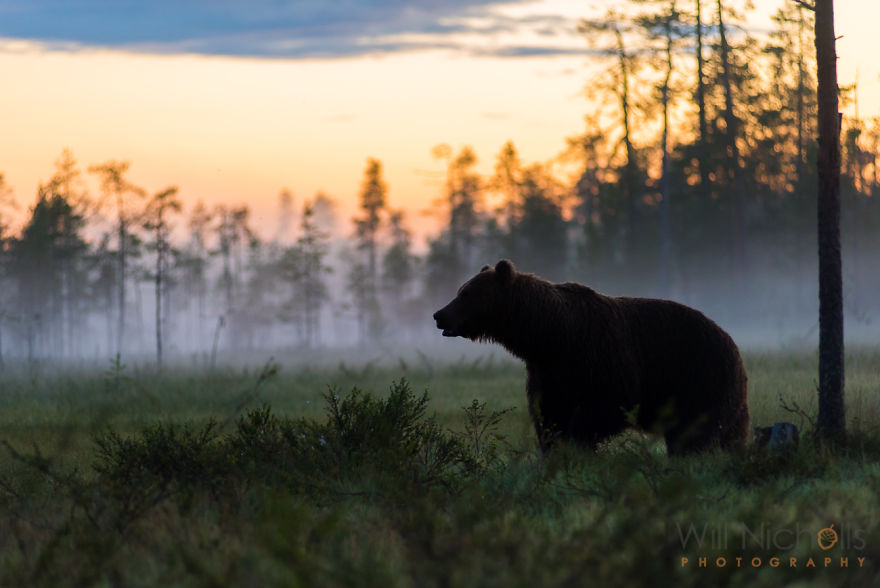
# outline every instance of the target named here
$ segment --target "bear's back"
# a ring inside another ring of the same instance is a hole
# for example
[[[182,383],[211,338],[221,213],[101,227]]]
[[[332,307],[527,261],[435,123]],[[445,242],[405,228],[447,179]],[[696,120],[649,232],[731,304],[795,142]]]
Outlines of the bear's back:
[[[618,298],[618,302],[626,319],[629,336],[633,350],[643,371],[644,382],[663,396],[673,396],[681,393],[681,389],[700,390],[710,398],[721,382],[744,380],[745,376],[739,351],[728,333],[698,310],[673,301],[641,298]]]

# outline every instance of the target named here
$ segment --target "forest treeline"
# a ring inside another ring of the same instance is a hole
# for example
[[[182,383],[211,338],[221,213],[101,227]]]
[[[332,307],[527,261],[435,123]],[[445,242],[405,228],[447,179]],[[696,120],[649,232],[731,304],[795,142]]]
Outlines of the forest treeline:
[[[766,328],[793,321],[809,332],[816,313],[816,84],[812,12],[790,1],[774,16],[774,30],[760,40],[743,29],[743,3],[729,0],[631,0],[626,8],[578,25],[589,46],[588,56],[604,67],[587,85],[589,115],[555,162],[523,163],[513,142],[501,146],[491,175],[476,172],[477,156],[470,147],[435,146],[433,156],[446,167],[442,186],[431,208],[442,220],[442,230],[429,238],[426,252],[416,255],[405,211],[392,208],[381,161],[368,159],[360,192],[358,215],[344,227],[334,216],[333,200],[322,193],[297,205],[289,193],[281,193],[276,235],[262,237],[252,226],[247,205],[194,206],[185,212],[174,185],[151,194],[127,180],[129,162],[111,160],[81,169],[71,152],[64,150],[18,232],[8,230],[8,211],[0,219],[0,357],[89,357],[155,350],[160,362],[169,349],[179,352],[286,345],[316,346],[414,338],[432,329],[430,315],[481,265],[509,257],[522,269],[548,278],[584,281],[609,293],[671,297],[715,312],[722,322],[753,321]],[[877,271],[880,219],[877,159],[880,154],[880,120],[859,118],[856,86],[840,90],[850,116],[843,116],[842,186],[845,283],[849,316],[868,325],[876,309]],[[100,180],[99,194],[89,194],[83,186],[86,173]],[[0,201],[9,204],[13,196],[0,177]]]

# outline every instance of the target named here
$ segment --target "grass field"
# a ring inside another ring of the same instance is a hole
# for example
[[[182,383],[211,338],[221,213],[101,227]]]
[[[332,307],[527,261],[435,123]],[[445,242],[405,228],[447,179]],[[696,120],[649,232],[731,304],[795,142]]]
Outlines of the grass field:
[[[880,578],[880,349],[860,349],[847,356],[848,445],[833,452],[813,445],[811,431],[816,409],[816,355],[797,352],[746,354],[753,425],[792,421],[802,429],[801,445],[794,455],[776,456],[755,451],[670,459],[659,440],[626,433],[593,454],[566,447],[540,457],[525,407],[523,367],[499,355],[435,362],[424,357],[380,361],[286,361],[240,368],[175,367],[160,375],[148,368],[112,362],[91,367],[6,366],[0,381],[0,555],[0,586],[116,585],[451,586],[539,586],[874,585]],[[837,536],[826,533],[821,546],[817,534],[832,525]]]

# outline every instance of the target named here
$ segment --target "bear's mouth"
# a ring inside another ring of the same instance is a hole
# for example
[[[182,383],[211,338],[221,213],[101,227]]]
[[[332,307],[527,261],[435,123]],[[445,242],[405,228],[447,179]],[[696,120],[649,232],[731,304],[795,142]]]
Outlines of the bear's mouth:
[[[449,323],[453,322],[447,319],[447,317],[439,316],[435,315],[436,327],[441,330],[444,337],[453,337],[460,336],[460,330],[454,326]],[[437,314],[439,315],[439,311]]]

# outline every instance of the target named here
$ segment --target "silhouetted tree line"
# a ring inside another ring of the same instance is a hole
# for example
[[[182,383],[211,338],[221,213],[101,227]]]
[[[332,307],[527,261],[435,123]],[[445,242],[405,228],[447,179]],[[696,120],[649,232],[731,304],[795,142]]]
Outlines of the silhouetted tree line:
[[[292,212],[292,196],[282,192],[279,232],[273,240],[261,240],[251,226],[249,207],[219,205],[212,210],[197,202],[184,220],[177,186],[170,186],[147,198],[145,191],[126,180],[129,162],[110,161],[88,168],[100,178],[101,196],[93,200],[85,190],[82,175],[72,154],[66,149],[56,162],[54,175],[41,187],[19,234],[9,233],[6,213],[0,221],[0,364],[4,347],[18,357],[78,357],[148,351],[150,338],[160,367],[165,351],[204,350],[224,339],[226,348],[247,348],[283,325],[296,335],[276,339],[311,346],[319,343],[321,310],[329,301],[326,282],[332,203],[323,193],[303,202],[295,238],[284,242]],[[11,193],[0,174],[0,204],[12,205]]]
[[[64,151],[50,180],[41,186],[22,230],[12,235],[0,215],[0,361],[6,349],[31,358],[101,355],[144,350],[149,331],[160,363],[163,350],[200,350],[272,345],[316,345],[404,339],[429,330],[431,311],[447,300],[462,280],[503,256],[546,278],[584,281],[610,293],[666,296],[712,308],[713,302],[728,321],[739,317],[733,308],[746,308],[766,323],[801,312],[815,317],[816,85],[812,12],[793,2],[779,9],[771,36],[761,43],[743,30],[740,5],[720,0],[632,0],[629,12],[610,11],[603,19],[579,23],[596,61],[605,67],[587,84],[592,111],[558,160],[544,164],[524,164],[511,141],[502,146],[490,175],[478,174],[474,150],[438,145],[432,153],[444,167],[441,193],[430,207],[443,223],[422,254],[416,254],[404,211],[391,208],[381,161],[368,159],[359,196],[359,211],[349,227],[338,227],[331,198],[321,194],[296,205],[291,194],[281,193],[276,236],[262,239],[252,227],[248,207],[195,205],[183,219],[176,186],[150,196],[127,180],[128,162],[109,161],[88,169],[100,179],[101,197],[89,197],[73,155]],[[880,243],[880,188],[877,159],[880,152],[880,122],[855,116],[843,120],[842,180],[844,259],[849,311],[866,322],[875,302],[860,294],[880,289],[880,275],[871,271]],[[7,206],[12,196],[0,177],[0,206]],[[857,99],[857,87],[842,89],[843,103]]]

